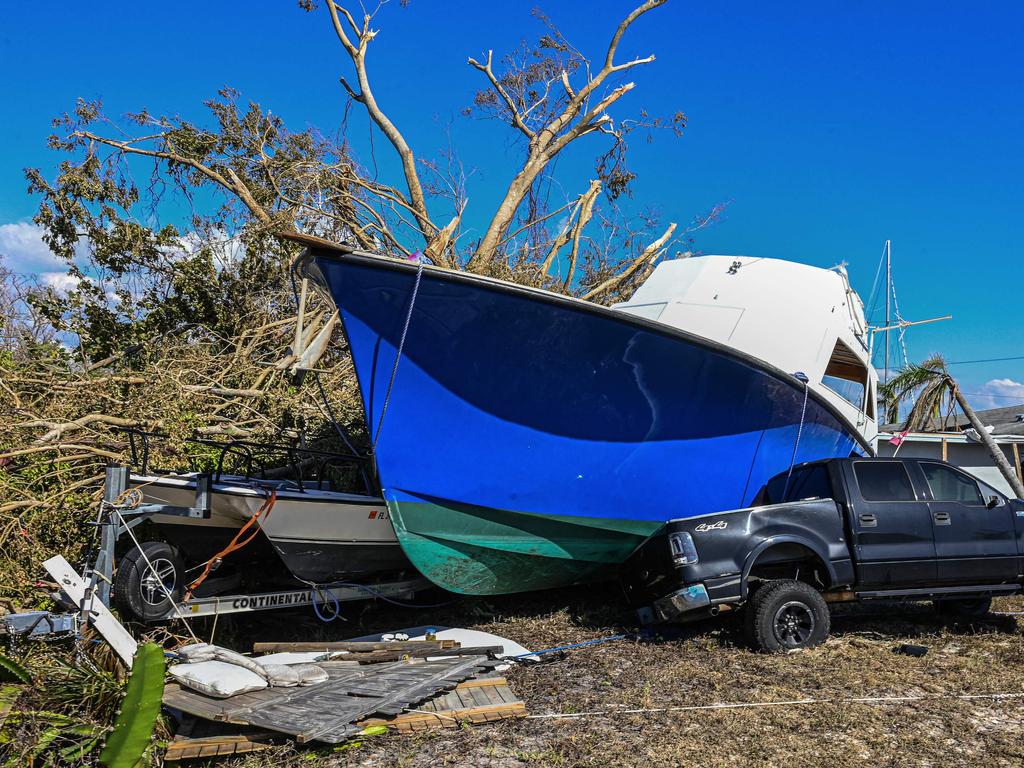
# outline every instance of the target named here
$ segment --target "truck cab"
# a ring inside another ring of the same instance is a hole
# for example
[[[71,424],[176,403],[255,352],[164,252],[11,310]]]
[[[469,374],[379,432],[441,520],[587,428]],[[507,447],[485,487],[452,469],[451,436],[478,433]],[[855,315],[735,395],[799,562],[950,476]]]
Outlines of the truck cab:
[[[987,607],[991,595],[1021,591],[1024,578],[1024,502],[1008,498],[958,467],[938,460],[919,458],[851,458],[806,462],[776,476],[761,489],[750,508],[670,521],[635,551],[624,567],[622,580],[628,598],[637,606],[642,620],[657,621],[745,606],[768,585],[779,592],[779,581],[803,586],[801,592],[813,591],[820,612],[826,601],[877,599],[931,599],[944,608]]]

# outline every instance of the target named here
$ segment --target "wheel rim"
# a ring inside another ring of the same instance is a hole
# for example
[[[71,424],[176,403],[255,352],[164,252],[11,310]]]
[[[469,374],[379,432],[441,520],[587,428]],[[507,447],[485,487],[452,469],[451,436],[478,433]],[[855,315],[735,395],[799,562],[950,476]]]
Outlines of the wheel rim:
[[[177,577],[175,566],[171,561],[165,558],[157,558],[150,561],[146,568],[140,581],[140,590],[142,598],[148,605],[157,606],[166,601],[168,595],[173,595]]]
[[[812,636],[816,625],[816,621],[812,610],[804,603],[797,601],[790,601],[781,606],[776,613],[773,622],[773,628],[776,639],[785,647],[797,647],[806,643]]]

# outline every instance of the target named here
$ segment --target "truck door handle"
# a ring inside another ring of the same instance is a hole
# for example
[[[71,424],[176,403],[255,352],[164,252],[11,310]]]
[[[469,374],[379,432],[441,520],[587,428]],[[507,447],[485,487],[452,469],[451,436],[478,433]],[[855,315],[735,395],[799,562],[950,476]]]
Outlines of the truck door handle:
[[[951,520],[950,516],[948,512],[939,511],[933,513],[933,520],[936,525],[951,525]]]
[[[859,514],[859,523],[864,527],[877,527],[877,520],[874,514],[870,513],[863,513]]]

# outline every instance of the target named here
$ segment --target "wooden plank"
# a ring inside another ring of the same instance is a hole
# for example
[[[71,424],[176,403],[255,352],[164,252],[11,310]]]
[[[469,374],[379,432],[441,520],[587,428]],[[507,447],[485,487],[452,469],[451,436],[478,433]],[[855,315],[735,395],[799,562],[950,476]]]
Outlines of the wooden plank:
[[[219,757],[265,750],[272,748],[272,744],[242,735],[193,739],[176,739],[169,744],[163,759],[168,762],[173,762],[204,757]]]
[[[1022,471],[1022,466],[1019,448],[1017,443],[1015,442],[1011,444],[1015,467],[1018,476],[1024,483],[1024,471]]]
[[[477,687],[488,687],[507,686],[508,682],[506,678],[502,677],[484,677],[468,680],[456,686],[456,690]]]
[[[942,455],[941,457],[943,461],[948,461],[948,442],[946,438],[942,438],[941,443],[941,451]]]
[[[105,605],[94,595],[87,600],[86,595],[89,585],[74,569],[63,556],[59,555],[44,561],[43,566],[60,587],[71,599],[75,605],[88,610],[90,622],[107,641],[128,667],[132,667],[134,657],[138,646],[137,642],[117,620]],[[83,602],[90,603],[83,606]]]

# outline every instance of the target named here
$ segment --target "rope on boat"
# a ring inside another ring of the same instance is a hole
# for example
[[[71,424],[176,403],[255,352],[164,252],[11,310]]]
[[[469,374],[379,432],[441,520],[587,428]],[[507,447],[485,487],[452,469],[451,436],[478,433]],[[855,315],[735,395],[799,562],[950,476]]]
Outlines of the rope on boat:
[[[227,546],[207,561],[204,569],[200,576],[187,587],[183,600],[190,599],[195,589],[199,587],[212,571],[216,567],[221,563],[224,557],[243,548],[247,545],[262,532],[259,520],[268,517],[276,502],[277,490],[273,489],[263,504],[257,511],[238,531]],[[242,541],[243,535],[252,527],[256,527],[249,536]]]
[[[423,261],[418,264],[414,285],[396,353],[395,359],[376,431],[370,449],[371,454],[375,452],[389,403],[403,351],[421,281],[423,270]]]

